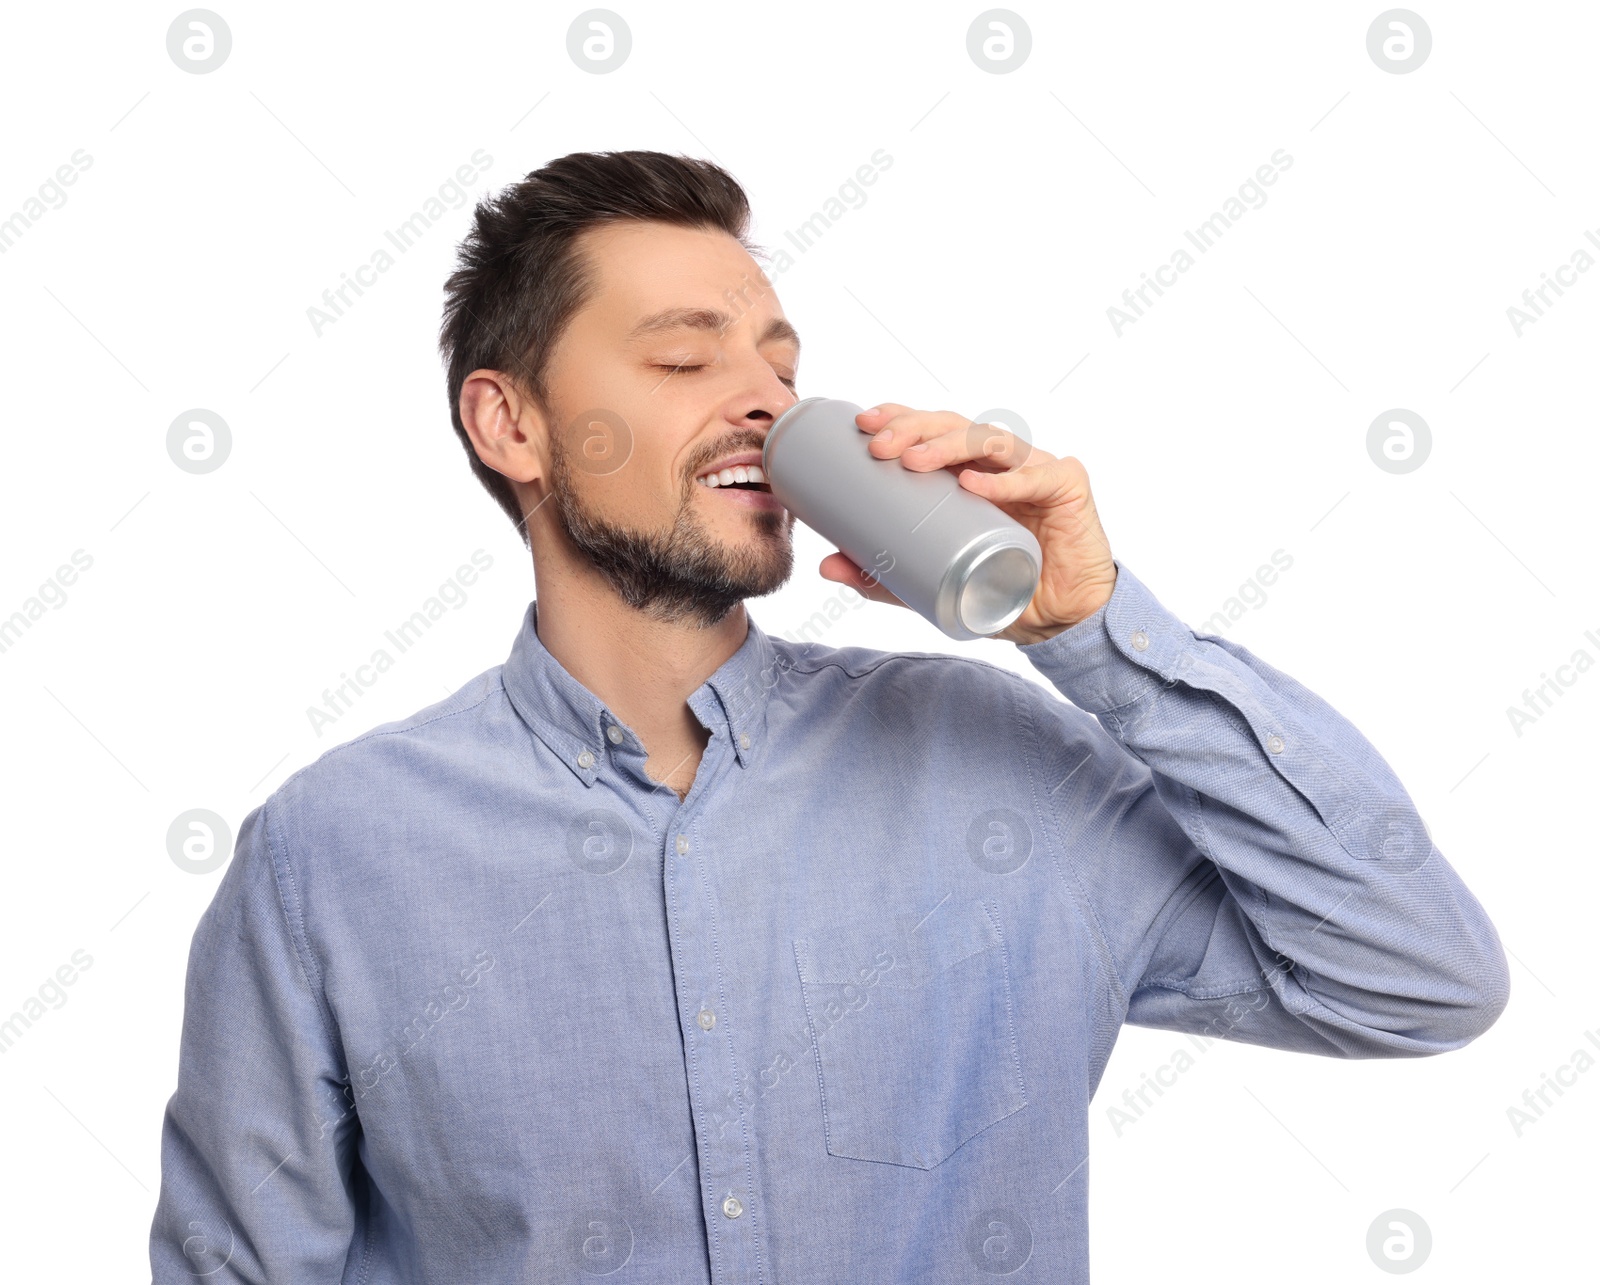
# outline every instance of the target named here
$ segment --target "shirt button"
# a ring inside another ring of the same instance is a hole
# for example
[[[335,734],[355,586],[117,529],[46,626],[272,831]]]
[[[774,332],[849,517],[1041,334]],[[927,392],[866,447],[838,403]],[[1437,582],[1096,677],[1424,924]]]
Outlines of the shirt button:
[[[734,1196],[729,1194],[722,1203],[722,1209],[726,1217],[731,1219],[739,1217],[743,1211],[742,1203]]]
[[[1280,736],[1273,734],[1267,739],[1266,744],[1269,751],[1274,754],[1281,753],[1285,747],[1285,741]]]
[[[1132,633],[1130,641],[1134,649],[1141,652],[1147,649],[1149,645],[1149,638],[1145,631],[1141,630],[1137,630]]]
[[[620,744],[624,738],[624,734],[621,728],[614,724],[608,726],[606,730],[606,734],[609,741],[613,744]]]
[[[686,835],[681,834],[677,837],[676,844],[676,850],[681,855],[686,854],[689,850],[689,841]]]
[[[587,769],[593,766],[595,762],[595,755],[590,751],[586,749],[578,754],[576,761],[581,768]]]
[[[750,748],[751,742],[749,735],[745,733],[741,733],[739,737],[739,744],[742,749],[746,749]]]
[[[709,1031],[714,1027],[716,1019],[715,1015],[710,1009],[702,1009],[698,1014],[697,1019],[699,1026],[704,1030]]]

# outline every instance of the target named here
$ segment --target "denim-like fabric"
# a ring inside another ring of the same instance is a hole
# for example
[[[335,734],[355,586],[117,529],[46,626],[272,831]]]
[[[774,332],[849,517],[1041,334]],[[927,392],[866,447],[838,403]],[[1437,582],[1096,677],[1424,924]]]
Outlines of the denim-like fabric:
[[[1339,1058],[1422,1056],[1461,1047],[1493,1023],[1509,994],[1505,956],[1486,914],[1436,848],[1394,773],[1356,729],[1310,691],[1228,639],[1191,633],[1121,564],[1113,597],[1092,619],[1022,651],[1057,691],[975,659],[789,643],[757,628],[689,702],[712,736],[686,801],[648,779],[643,746],[543,649],[531,603],[509,658],[439,704],[324,753],[250,813],[189,955],[179,1081],[164,1118],[161,1191],[150,1244],[156,1282],[572,1282],[855,1282],[1088,1281],[1086,1110],[1124,1021]]]

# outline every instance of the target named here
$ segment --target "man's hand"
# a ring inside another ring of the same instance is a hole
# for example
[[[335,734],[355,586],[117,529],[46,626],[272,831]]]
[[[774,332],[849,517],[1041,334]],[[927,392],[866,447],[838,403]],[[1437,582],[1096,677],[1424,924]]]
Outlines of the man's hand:
[[[956,472],[962,487],[992,502],[1031,531],[1041,546],[1043,565],[1039,585],[1029,605],[1008,628],[990,637],[1025,644],[1042,641],[1094,614],[1110,598],[1117,571],[1094,505],[1085,469],[1075,457],[1059,458],[1033,446],[997,424],[977,424],[956,413],[917,411],[898,404],[884,403],[855,417],[859,428],[874,435],[868,449],[880,459],[900,458],[902,465],[920,472],[941,468]],[[876,601],[906,605],[841,551],[825,557],[819,569],[824,578],[847,584]]]

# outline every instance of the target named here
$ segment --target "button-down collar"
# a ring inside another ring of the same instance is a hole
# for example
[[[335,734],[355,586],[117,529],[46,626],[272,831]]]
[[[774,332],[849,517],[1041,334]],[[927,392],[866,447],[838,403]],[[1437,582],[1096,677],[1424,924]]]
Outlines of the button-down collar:
[[[536,601],[530,601],[501,677],[512,704],[529,728],[587,785],[592,785],[605,762],[610,727],[618,727],[624,735],[613,743],[618,750],[641,746],[637,736],[596,696],[571,675],[544,645],[536,629]],[[687,700],[700,722],[717,737],[727,737],[741,767],[765,746],[767,696],[777,679],[778,658],[770,640],[746,610],[748,633],[740,647]]]

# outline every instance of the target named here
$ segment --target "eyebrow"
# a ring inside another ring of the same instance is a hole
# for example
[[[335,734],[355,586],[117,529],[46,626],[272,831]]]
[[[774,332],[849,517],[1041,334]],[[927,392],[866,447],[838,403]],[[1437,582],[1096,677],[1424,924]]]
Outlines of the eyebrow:
[[[681,307],[667,309],[648,316],[635,325],[629,334],[631,340],[669,330],[694,329],[723,333],[738,320],[733,315],[718,309]],[[792,343],[798,355],[801,345],[799,334],[786,318],[772,318],[757,338],[758,345],[776,340]]]

